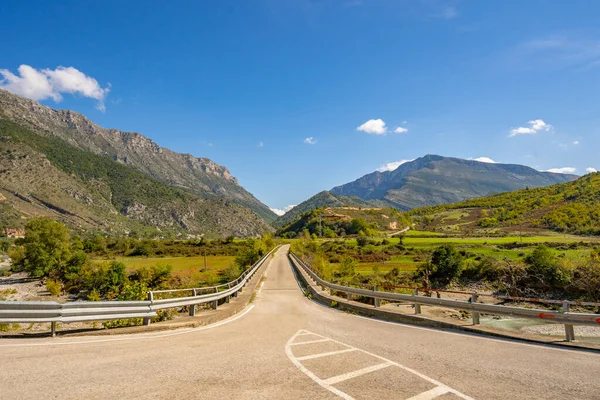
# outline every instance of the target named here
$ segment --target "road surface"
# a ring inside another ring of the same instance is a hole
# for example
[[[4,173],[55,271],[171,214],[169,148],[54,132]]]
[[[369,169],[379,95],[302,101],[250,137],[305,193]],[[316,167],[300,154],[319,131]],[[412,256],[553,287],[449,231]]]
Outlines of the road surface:
[[[600,398],[600,354],[549,347],[459,333],[370,320],[323,307],[304,297],[297,284],[284,248],[279,250],[268,266],[264,283],[253,304],[242,313],[215,325],[200,328],[132,335],[0,341],[0,399],[109,399],[132,398],[167,399],[225,398],[242,399],[337,399],[341,398],[412,399],[596,399]]]

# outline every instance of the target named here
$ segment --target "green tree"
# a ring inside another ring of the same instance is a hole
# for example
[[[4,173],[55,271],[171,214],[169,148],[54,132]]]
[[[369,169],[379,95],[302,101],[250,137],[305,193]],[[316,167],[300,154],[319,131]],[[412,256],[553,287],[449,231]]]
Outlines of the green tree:
[[[355,274],[355,270],[358,265],[357,261],[350,257],[345,257],[341,262],[339,267],[340,275],[345,276],[352,276]]]
[[[354,218],[356,219],[352,219],[348,228],[346,231],[349,234],[358,234],[362,231],[365,232],[370,228],[366,221],[362,218]]]
[[[429,278],[433,281],[443,284],[447,284],[453,279],[459,277],[462,271],[464,259],[452,244],[443,244],[435,249],[431,257],[429,264]]]
[[[26,271],[37,277],[46,277],[54,274],[58,274],[64,267],[71,256],[70,249],[70,234],[68,228],[61,223],[46,217],[34,218],[25,225],[25,236],[23,240],[23,246],[24,248],[23,257],[17,262],[22,263],[22,268]]]
[[[528,271],[532,277],[538,280],[543,285],[551,285],[557,287],[562,287],[570,282],[570,272],[561,266],[550,248],[543,244],[539,244],[532,253],[525,258],[525,263],[529,266]]]

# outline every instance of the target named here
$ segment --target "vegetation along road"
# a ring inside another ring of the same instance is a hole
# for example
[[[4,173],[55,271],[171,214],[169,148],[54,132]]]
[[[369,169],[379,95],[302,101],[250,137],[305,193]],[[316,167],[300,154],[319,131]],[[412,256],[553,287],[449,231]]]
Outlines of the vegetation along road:
[[[279,250],[266,269],[264,283],[253,304],[243,312],[224,322],[202,328],[138,335],[21,340],[1,340],[0,345],[1,399],[37,399],[41,396],[52,398],[163,398],[178,399],[223,397],[257,399],[410,398],[420,399],[441,398],[529,399],[597,398],[600,390],[600,354],[543,346],[412,326],[370,320],[320,306],[303,296],[286,255],[289,247],[285,246]]]

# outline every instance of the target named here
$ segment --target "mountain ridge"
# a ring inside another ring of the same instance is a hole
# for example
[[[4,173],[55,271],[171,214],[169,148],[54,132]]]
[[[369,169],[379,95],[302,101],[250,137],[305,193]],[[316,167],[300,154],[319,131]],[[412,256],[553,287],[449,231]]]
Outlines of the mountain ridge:
[[[127,132],[112,128],[103,128],[79,113],[69,110],[58,110],[42,105],[35,101],[0,89],[0,107],[6,118],[32,129],[38,134],[55,136],[76,147],[108,158],[139,171],[171,186],[178,187],[205,197],[226,198],[250,209],[269,222],[273,221],[276,217],[269,207],[262,203],[242,187],[228,169],[207,158],[176,152],[160,146],[150,139],[137,132]]]
[[[323,191],[301,203],[275,221],[273,225],[279,228],[291,222],[303,213],[314,208],[348,206],[377,207],[392,207],[402,211],[428,206],[456,203],[465,200],[532,187],[548,186],[557,183],[574,181],[579,176],[538,171],[530,167],[516,164],[486,163],[478,161],[429,154],[403,164],[391,171],[375,171],[346,184],[337,186],[328,191]]]

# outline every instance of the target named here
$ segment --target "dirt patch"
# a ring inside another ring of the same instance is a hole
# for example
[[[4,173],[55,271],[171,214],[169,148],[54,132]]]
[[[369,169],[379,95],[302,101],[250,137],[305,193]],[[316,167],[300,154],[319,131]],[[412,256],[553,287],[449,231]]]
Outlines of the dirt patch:
[[[40,279],[34,279],[30,278],[28,273],[22,273],[15,273],[5,277],[0,277],[0,291],[12,292],[8,294],[6,300],[13,301],[58,301],[61,299],[50,295],[45,286]]]

